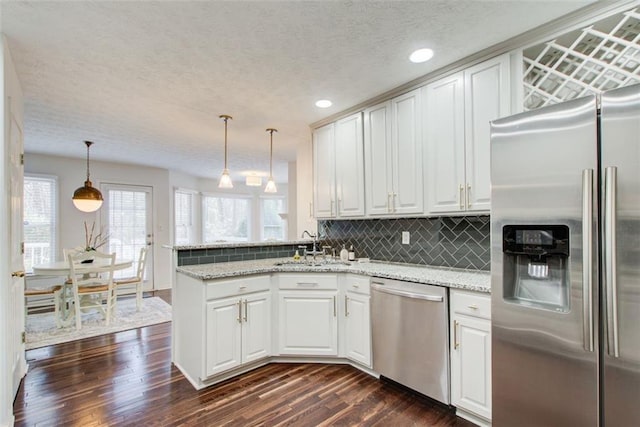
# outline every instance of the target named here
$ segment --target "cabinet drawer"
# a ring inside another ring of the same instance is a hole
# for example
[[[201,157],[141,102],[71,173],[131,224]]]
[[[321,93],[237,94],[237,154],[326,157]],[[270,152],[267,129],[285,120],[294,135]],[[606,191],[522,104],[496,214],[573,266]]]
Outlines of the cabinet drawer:
[[[490,295],[473,292],[457,290],[451,289],[451,313],[463,314],[486,319],[491,319],[491,300]]]
[[[337,289],[337,275],[324,273],[322,274],[282,274],[278,276],[279,289]]]
[[[347,274],[344,280],[345,286],[345,290],[348,291],[365,295],[370,295],[370,279],[367,277]]]
[[[270,290],[271,284],[270,276],[248,276],[243,278],[227,280],[216,280],[207,282],[206,287],[206,299],[209,300],[262,291],[266,290]]]

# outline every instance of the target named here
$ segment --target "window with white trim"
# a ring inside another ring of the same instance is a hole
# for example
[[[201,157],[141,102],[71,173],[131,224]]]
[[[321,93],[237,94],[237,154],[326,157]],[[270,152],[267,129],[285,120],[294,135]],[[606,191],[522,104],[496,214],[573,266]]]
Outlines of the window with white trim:
[[[193,222],[194,214],[193,209],[194,197],[194,193],[189,191],[181,190],[176,189],[174,193],[174,222],[175,226],[174,233],[174,237],[175,245],[188,245],[194,243],[194,231]]]
[[[51,262],[56,259],[57,219],[57,178],[52,176],[24,175],[23,212],[24,260],[25,271],[32,272],[32,265]]]
[[[221,196],[203,195],[202,200],[203,214],[202,212],[203,236],[203,243],[226,242],[246,242],[250,240],[250,236],[251,224],[250,220],[251,214],[251,199],[247,197],[239,197]]]
[[[261,233],[261,240],[276,240],[281,241],[286,239],[286,222],[281,218],[280,213],[286,212],[285,199],[281,197],[280,198],[266,197],[261,199],[260,203]]]

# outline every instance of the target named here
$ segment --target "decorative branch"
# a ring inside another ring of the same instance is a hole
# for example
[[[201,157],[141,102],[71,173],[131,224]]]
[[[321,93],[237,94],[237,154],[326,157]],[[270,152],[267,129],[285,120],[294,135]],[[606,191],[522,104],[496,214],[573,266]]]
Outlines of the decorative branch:
[[[95,228],[95,222],[92,223],[91,232],[88,227],[86,221],[84,222],[85,234],[85,251],[96,250],[103,246],[107,243],[109,239],[109,235],[105,233],[104,227],[100,227],[100,232],[94,236]]]

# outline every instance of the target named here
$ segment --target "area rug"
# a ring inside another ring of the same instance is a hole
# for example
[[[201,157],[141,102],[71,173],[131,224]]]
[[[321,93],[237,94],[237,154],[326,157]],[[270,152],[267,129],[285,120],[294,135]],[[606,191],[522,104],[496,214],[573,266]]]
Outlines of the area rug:
[[[136,311],[135,298],[122,299],[117,302],[115,317],[112,317],[110,326],[106,326],[104,316],[99,311],[83,313],[81,330],[77,331],[75,327],[75,322],[70,326],[57,329],[53,313],[32,314],[27,316],[26,323],[26,350],[31,349],[122,331],[151,325],[171,321],[172,315],[171,306],[157,296],[149,298],[144,298],[140,312]]]

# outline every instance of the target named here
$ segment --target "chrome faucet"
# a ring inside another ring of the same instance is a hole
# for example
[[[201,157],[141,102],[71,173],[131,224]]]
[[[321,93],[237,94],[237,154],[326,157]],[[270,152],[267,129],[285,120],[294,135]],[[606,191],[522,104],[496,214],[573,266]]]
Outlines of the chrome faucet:
[[[312,255],[314,263],[316,260],[316,255],[322,254],[325,252],[317,249],[317,239],[318,235],[316,234],[312,234],[306,230],[304,230],[301,236],[302,237],[306,236],[305,235],[305,234],[309,237],[313,239],[313,246],[311,251],[308,251],[305,246],[304,253],[305,261],[307,255]]]

